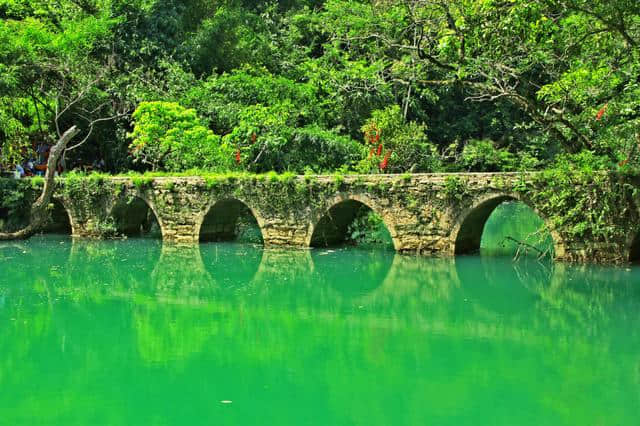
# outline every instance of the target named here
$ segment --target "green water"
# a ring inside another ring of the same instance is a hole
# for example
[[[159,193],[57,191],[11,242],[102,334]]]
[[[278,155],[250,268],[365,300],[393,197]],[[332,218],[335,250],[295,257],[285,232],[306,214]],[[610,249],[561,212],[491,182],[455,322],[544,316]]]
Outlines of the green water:
[[[257,246],[228,243],[208,243],[192,249],[173,249],[151,239],[76,243],[62,237],[47,236],[0,246],[0,425],[613,425],[638,425],[640,417],[640,268],[611,268],[541,263],[530,257],[514,263],[510,257],[469,256],[452,259],[434,259],[395,255],[388,251],[351,248],[307,251],[263,250]]]

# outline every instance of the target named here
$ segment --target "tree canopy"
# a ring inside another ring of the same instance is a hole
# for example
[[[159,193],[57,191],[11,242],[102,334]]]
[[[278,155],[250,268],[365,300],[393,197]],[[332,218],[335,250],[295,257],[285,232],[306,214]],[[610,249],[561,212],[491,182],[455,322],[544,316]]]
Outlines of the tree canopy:
[[[640,164],[640,2],[633,0],[299,0],[252,2],[243,0],[0,0],[0,163],[7,168],[34,156],[37,144],[54,142],[70,127],[77,124],[88,143],[67,147],[66,162],[72,168],[103,158],[109,171],[148,170],[183,171],[187,169],[313,172],[342,170],[372,173],[454,171],[505,171],[546,168],[558,163],[586,161],[599,168],[637,168]]]

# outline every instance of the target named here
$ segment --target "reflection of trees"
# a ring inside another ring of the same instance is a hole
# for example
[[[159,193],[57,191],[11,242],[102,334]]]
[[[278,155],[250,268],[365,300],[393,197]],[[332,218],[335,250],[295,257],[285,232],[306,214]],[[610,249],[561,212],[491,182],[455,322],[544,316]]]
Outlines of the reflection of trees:
[[[32,254],[0,250],[2,266],[9,265],[9,277],[0,273],[0,294],[6,295],[5,307],[0,306],[0,320],[9,325],[0,329],[0,384],[3,390],[19,389],[22,383],[39,383],[30,406],[21,395],[2,392],[0,410],[21,403],[21,411],[53,406],[51,396],[62,389],[73,398],[86,394],[96,380],[114,380],[130,384],[106,395],[112,404],[138,407],[139,411],[178,421],[173,407],[145,403],[156,388],[164,398],[198,408],[226,398],[252,407],[234,413],[236,423],[256,423],[252,415],[259,411],[263,423],[295,424],[303,412],[343,413],[345,423],[420,423],[428,414],[436,424],[471,424],[479,412],[492,416],[496,424],[523,424],[546,415],[553,412],[558,424],[594,423],[606,412],[608,424],[632,424],[628,408],[638,402],[635,392],[607,392],[595,399],[592,392],[578,393],[576,389],[639,389],[638,354],[640,347],[640,292],[638,271],[556,265],[552,272],[531,262],[515,263],[475,257],[439,260],[400,256],[356,255],[353,249],[324,254],[309,251],[259,250],[222,244],[216,258],[199,248],[162,248],[148,239],[74,245],[72,256],[54,269],[40,259],[43,252],[33,247]],[[39,261],[42,266],[37,280],[29,280],[20,267]],[[495,406],[507,394],[522,411],[514,414],[509,404]],[[215,411],[204,410],[203,423],[215,421]],[[295,410],[285,410],[281,404],[295,396]],[[50,285],[52,297],[36,283],[40,280]],[[182,394],[195,386],[198,394]],[[43,374],[52,374],[52,380],[42,381]],[[331,425],[329,416],[317,420]]]
[[[157,240],[135,239],[127,240],[97,241],[75,241],[68,269],[69,271],[67,282],[68,289],[73,293],[82,290],[85,296],[89,297],[92,293],[97,297],[112,297],[121,293],[134,295],[153,294],[154,290],[149,277],[160,256],[162,244]]]
[[[216,334],[217,323],[211,320],[217,313],[208,305],[196,306],[191,303],[187,305],[177,305],[169,303],[158,305],[155,300],[147,300],[146,302],[140,301],[133,309],[132,324],[136,334],[136,346],[141,358],[145,363],[154,364],[165,364],[175,361],[180,361],[191,358],[201,352],[205,343]],[[209,325],[205,327],[199,327],[197,323]]]
[[[554,276],[550,284],[539,292],[542,303],[539,308],[543,311],[549,313],[550,326],[561,326],[566,329],[579,330],[587,336],[601,336],[606,337],[607,330],[620,324],[637,325],[633,328],[635,337],[640,335],[640,317],[637,313],[639,308],[640,288],[637,284],[640,280],[640,271],[635,271],[616,268],[593,268],[585,266],[571,266],[560,264],[555,266]]]
[[[22,242],[9,242],[0,244],[0,288],[4,288],[6,292],[7,303],[11,303],[11,299],[19,297],[26,303],[38,301],[54,292],[56,288],[62,285],[66,272],[72,241],[69,237],[41,235]]]

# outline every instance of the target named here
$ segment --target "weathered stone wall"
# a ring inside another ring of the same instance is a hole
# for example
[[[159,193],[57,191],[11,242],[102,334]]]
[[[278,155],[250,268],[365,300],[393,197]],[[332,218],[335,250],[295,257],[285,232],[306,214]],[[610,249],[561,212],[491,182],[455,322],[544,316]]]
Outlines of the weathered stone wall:
[[[137,199],[144,201],[156,216],[164,241],[176,243],[195,243],[199,241],[204,220],[213,206],[225,200],[236,200],[247,206],[256,218],[266,246],[307,247],[311,244],[314,232],[329,210],[343,202],[362,203],[380,215],[390,232],[396,250],[402,252],[449,256],[478,248],[485,221],[496,206],[506,200],[519,200],[533,208],[545,222],[554,239],[556,257],[560,260],[572,261],[623,262],[628,260],[632,243],[638,234],[640,213],[637,181],[614,181],[620,177],[611,177],[608,184],[625,186],[629,195],[614,203],[607,196],[606,187],[576,186],[575,191],[590,191],[589,206],[579,209],[581,214],[600,215],[598,226],[609,228],[611,232],[598,234],[595,230],[577,231],[573,222],[558,220],[558,215],[574,215],[575,206],[549,203],[549,197],[553,197],[553,188],[536,174],[469,173],[459,174],[309,176],[249,176],[210,178],[183,177],[104,179],[85,190],[76,182],[74,191],[70,191],[71,183],[62,181],[57,196],[69,212],[74,235],[88,237],[100,235],[106,223],[114,223],[112,216],[128,217],[118,207]],[[220,213],[233,220],[234,211]],[[222,222],[214,226],[225,228]]]

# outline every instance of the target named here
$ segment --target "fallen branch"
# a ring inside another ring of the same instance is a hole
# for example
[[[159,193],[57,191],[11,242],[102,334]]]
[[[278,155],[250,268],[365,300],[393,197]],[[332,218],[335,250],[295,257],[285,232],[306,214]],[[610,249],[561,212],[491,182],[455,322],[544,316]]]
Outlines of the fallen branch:
[[[513,260],[516,261],[521,257],[521,251],[524,247],[525,252],[530,249],[538,253],[537,258],[539,260],[545,257],[549,252],[548,250],[542,250],[537,247],[533,245],[520,240],[514,238],[510,236],[506,236],[503,241],[511,241],[517,244],[517,249]]]

